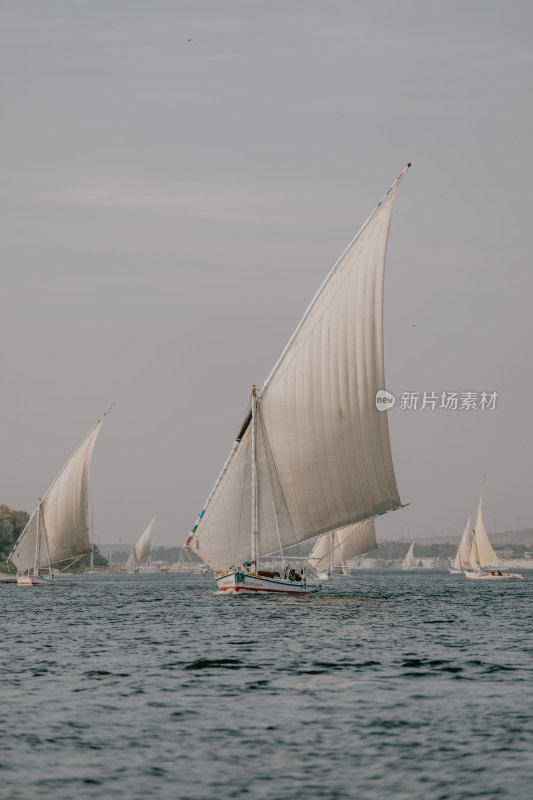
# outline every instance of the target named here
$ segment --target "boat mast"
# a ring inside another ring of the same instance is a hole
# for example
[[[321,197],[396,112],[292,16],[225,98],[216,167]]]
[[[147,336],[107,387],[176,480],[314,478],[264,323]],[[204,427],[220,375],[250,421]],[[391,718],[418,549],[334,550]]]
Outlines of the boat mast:
[[[480,563],[475,535],[475,530],[473,527],[472,546],[472,551],[474,555],[475,570],[479,572],[481,571],[481,567]]]
[[[49,573],[50,578],[53,578],[52,568],[51,566],[49,550],[47,537],[46,528],[44,524],[44,519],[43,522],[43,533],[46,549]]]
[[[331,537],[331,542],[330,563],[330,569],[332,576],[334,572],[334,558],[335,536],[335,531],[332,531]]]
[[[257,430],[256,421],[257,407],[256,386],[253,384],[251,394],[251,406],[252,416],[251,423],[252,427],[251,434],[252,445],[251,462],[251,481],[252,485],[251,510],[251,555],[252,569],[257,573],[257,540],[258,536],[257,515],[257,488],[256,484],[257,480],[256,459],[256,438]]]
[[[39,555],[40,533],[40,523],[41,503],[41,499],[39,496],[38,500],[37,517],[37,529],[35,549],[33,574],[36,575],[38,574],[38,559]]]
[[[91,512],[91,552],[90,567],[90,571],[93,572],[94,570],[94,515],[92,510]]]
[[[472,551],[474,552],[474,556],[476,565],[475,570],[481,573],[481,566],[477,544],[476,539],[476,533],[475,528],[473,528],[472,545]],[[486,480],[486,473],[485,473],[482,480],[478,510],[478,519],[481,512],[482,501],[483,497],[485,480]],[[477,526],[477,519],[476,524]]]

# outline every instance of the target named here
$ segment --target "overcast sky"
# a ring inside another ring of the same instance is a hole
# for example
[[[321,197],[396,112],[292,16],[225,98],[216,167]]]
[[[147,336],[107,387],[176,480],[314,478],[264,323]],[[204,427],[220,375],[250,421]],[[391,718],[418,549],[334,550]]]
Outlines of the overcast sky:
[[[250,385],[264,380],[321,281],[407,160],[414,165],[396,194],[385,279],[385,353],[387,388],[393,392],[499,392],[495,411],[392,410],[389,415],[394,463],[402,500],[413,504],[378,521],[378,537],[460,535],[467,515],[475,513],[482,476],[486,471],[485,520],[488,531],[533,526],[531,503],[533,426],[531,221],[533,56],[531,3],[511,1],[412,2],[176,0],[4,0],[0,5],[1,156],[1,410],[0,502],[30,512],[72,450],[111,402],[117,401],[96,442],[90,479],[96,541],[135,541],[156,511],[160,512],[159,544],[183,543],[229,451],[247,405]]]

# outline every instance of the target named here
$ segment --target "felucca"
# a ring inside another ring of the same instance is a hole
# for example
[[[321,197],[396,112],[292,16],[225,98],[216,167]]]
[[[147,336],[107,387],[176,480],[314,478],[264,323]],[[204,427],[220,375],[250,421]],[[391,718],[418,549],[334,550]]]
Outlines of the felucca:
[[[286,592],[302,594],[318,591],[320,583],[302,569],[289,569],[286,577],[275,571],[259,570],[259,558],[320,535],[345,528],[401,507],[391,456],[387,414],[377,408],[376,392],[385,390],[383,354],[383,292],[385,259],[390,221],[396,189],[408,169],[406,165],[324,281],[261,389],[252,386],[249,410],[219,476],[185,544],[213,570],[219,590],[233,592]]]
[[[462,574],[463,570],[470,566],[471,544],[469,540],[470,518],[469,518],[458,546],[453,566],[449,570],[450,574]]]
[[[71,562],[68,566],[92,550],[88,524],[88,485],[91,459],[94,445],[105,416],[113,408],[114,402],[93,427],[68,460],[42,499],[39,497],[38,505],[7,559],[17,567],[17,584],[22,585],[37,585],[54,583],[53,565]]]
[[[403,561],[401,566],[402,570],[409,570],[414,569],[418,567],[418,562],[414,555],[414,549],[415,541],[413,541],[410,546],[408,551]]]
[[[132,547],[126,566],[127,572],[131,573],[136,572],[143,568],[143,561],[149,560],[143,569],[151,570],[152,566],[151,561],[152,547],[151,534],[157,515],[155,515],[142,534],[134,547]]]
[[[499,560],[497,555],[493,548],[486,531],[482,517],[482,501],[484,489],[485,475],[482,484],[475,526],[473,530],[470,559],[470,565],[473,570],[465,571],[465,576],[467,579],[486,580],[524,579],[522,574],[514,573],[509,570],[502,571],[493,567]],[[486,569],[492,565],[493,569]]]
[[[370,519],[324,535],[317,540],[307,561],[310,566],[317,574],[320,581],[327,580],[347,574],[345,565],[347,561],[357,556],[363,555],[377,548],[374,520]]]

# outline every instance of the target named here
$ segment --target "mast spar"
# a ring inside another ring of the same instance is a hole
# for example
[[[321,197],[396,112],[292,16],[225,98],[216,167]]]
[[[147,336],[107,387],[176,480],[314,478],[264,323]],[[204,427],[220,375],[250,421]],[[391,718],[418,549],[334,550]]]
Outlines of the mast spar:
[[[252,524],[251,531],[251,558],[253,571],[257,571],[258,538],[257,501],[257,477],[256,454],[257,430],[256,418],[257,416],[257,405],[256,386],[252,385],[251,400],[252,416],[251,420],[252,426],[252,445],[251,466],[252,474],[251,479],[252,483],[251,504],[252,502],[251,515]]]

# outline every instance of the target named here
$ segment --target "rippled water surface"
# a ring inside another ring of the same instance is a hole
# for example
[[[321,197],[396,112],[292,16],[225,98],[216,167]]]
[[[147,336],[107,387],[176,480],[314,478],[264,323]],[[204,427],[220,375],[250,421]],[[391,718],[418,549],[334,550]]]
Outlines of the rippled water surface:
[[[212,577],[172,575],[102,575],[64,578],[60,586],[35,588],[0,585],[2,610],[1,789],[6,799],[52,797],[58,800],[106,798],[273,798],[356,798],[360,799],[529,798],[533,796],[533,747],[532,574],[523,582],[476,583],[442,572],[362,571],[355,576],[326,585],[322,594],[304,597],[243,596],[227,597],[216,593]]]

